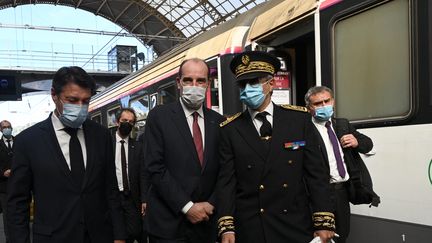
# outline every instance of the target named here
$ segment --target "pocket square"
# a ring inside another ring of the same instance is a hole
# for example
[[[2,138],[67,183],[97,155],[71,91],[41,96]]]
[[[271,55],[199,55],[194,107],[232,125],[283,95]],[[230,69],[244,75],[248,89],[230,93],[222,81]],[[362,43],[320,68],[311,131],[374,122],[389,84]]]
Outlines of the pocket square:
[[[300,148],[300,147],[304,147],[306,143],[304,142],[306,141],[293,141],[295,142],[290,142],[284,143],[284,147],[285,149],[296,150]]]

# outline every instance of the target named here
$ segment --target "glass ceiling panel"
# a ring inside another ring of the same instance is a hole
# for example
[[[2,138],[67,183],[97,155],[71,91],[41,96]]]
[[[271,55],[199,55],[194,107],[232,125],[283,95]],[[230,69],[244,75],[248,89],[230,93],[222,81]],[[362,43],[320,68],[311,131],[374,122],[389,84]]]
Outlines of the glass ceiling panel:
[[[142,0],[156,9],[169,20],[172,21],[179,30],[183,32],[186,37],[191,37],[213,27],[218,24],[234,17],[239,14],[244,12],[267,0]]]

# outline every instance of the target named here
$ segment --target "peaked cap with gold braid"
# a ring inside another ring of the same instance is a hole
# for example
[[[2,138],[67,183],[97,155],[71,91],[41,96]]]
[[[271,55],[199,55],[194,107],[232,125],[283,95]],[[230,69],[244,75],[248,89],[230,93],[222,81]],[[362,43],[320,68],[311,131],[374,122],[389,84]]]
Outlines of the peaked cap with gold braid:
[[[245,51],[245,52],[237,54],[233,59],[230,64],[230,68],[233,73],[236,77],[236,81],[245,80],[251,80],[262,77],[266,75],[274,75],[280,68],[280,61],[276,57],[269,53],[260,51]]]

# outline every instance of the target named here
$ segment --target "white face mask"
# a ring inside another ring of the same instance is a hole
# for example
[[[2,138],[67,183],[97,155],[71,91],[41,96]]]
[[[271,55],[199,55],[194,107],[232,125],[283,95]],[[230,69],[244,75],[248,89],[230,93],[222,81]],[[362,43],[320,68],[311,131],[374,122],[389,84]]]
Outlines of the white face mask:
[[[197,86],[183,86],[183,92],[181,98],[185,105],[189,108],[194,109],[199,109],[202,104],[205,98],[206,90],[206,88]]]

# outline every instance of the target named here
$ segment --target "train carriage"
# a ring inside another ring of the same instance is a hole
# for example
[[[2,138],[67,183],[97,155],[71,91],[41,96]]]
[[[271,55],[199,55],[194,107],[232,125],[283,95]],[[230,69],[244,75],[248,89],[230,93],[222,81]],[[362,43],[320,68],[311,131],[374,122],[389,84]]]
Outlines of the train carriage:
[[[373,139],[375,145],[374,150],[364,157],[373,179],[375,191],[381,196],[382,203],[376,208],[365,205],[352,206],[352,224],[349,242],[429,242],[432,236],[432,155],[430,148],[432,141],[432,75],[430,71],[432,52],[432,2],[420,0],[328,0],[324,1],[308,0],[273,0],[262,4],[194,38],[160,57],[154,62],[115,84],[93,97],[90,106],[92,119],[111,127],[115,126],[114,113],[122,106],[137,109],[140,129],[144,126],[148,111],[156,105],[175,101],[179,97],[175,81],[179,65],[184,58],[198,57],[206,60],[211,68],[212,88],[208,91],[206,105],[224,115],[233,114],[244,109],[238,98],[238,92],[228,65],[234,54],[246,49],[265,50],[273,53],[281,60],[283,69],[277,76],[277,88],[273,93],[274,102],[304,105],[303,97],[309,87],[316,85],[325,85],[335,90],[337,116],[348,118],[364,133]]]

